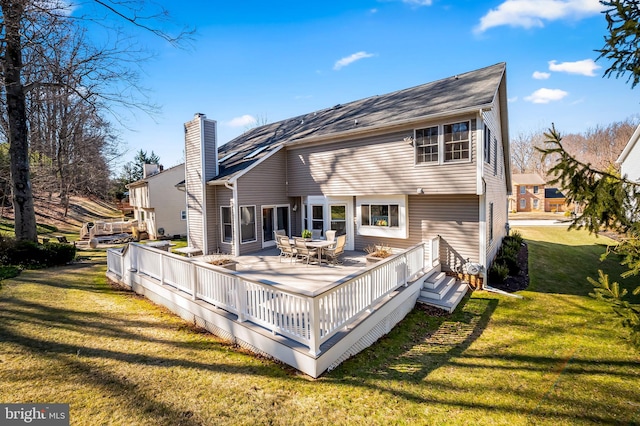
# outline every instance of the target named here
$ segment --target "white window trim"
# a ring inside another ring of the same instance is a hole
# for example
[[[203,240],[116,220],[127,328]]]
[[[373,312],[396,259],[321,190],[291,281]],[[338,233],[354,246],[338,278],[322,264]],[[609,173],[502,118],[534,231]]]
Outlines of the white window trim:
[[[526,207],[526,199],[524,198],[520,198],[519,203],[520,203],[520,207],[521,209],[525,209]]]
[[[254,243],[259,240],[257,239],[258,235],[258,228],[257,205],[241,205],[238,209],[238,225],[240,233],[239,238],[240,244],[249,244]],[[252,240],[242,241],[242,226],[240,218],[240,213],[241,215],[242,208],[250,208],[253,207],[254,211],[254,234],[255,238]]]
[[[187,219],[187,214],[186,210],[181,210],[180,214],[180,218],[182,221],[186,221]]]
[[[472,148],[473,136],[476,129],[472,129],[472,119],[460,119],[439,124],[428,125],[422,126],[413,130],[413,134],[414,166],[431,166],[448,164],[467,163],[471,163],[473,156]],[[444,140],[444,126],[460,123],[467,122],[469,125],[469,145],[468,150],[469,154],[467,159],[452,160],[446,161],[445,158],[445,154],[446,144]],[[422,162],[418,162],[417,148],[417,130],[428,128],[437,126],[438,130],[438,161]]]
[[[408,195],[378,195],[376,196],[358,196],[356,200],[356,215],[357,235],[386,238],[408,239]],[[399,219],[398,227],[390,227],[366,225],[362,226],[361,211],[362,204],[370,205],[375,204],[385,205],[392,204],[398,205],[399,215]]]

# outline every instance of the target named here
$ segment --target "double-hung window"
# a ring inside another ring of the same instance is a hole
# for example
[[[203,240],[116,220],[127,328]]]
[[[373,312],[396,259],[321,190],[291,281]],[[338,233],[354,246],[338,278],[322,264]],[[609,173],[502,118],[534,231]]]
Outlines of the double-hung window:
[[[439,160],[438,156],[439,150],[439,135],[438,126],[430,127],[416,130],[415,142],[416,150],[416,163],[437,163]]]
[[[257,240],[256,233],[257,235],[256,226],[256,206],[240,206],[240,227],[241,239],[242,243],[252,242]]]
[[[491,163],[491,130],[487,127],[485,128],[484,149],[484,158],[485,162],[490,163]]]
[[[415,148],[415,160],[416,164],[437,164],[444,162],[467,161],[470,159],[471,145],[471,121],[462,121],[448,124],[423,128],[415,130],[414,144]],[[490,137],[490,131],[487,132],[486,138]],[[486,162],[490,162],[489,157],[485,157]]]
[[[232,220],[231,207],[221,206],[222,237],[222,241],[228,243],[232,243]]]
[[[470,125],[469,121],[460,122],[444,125],[445,158],[445,162],[463,160],[468,160],[470,152]]]

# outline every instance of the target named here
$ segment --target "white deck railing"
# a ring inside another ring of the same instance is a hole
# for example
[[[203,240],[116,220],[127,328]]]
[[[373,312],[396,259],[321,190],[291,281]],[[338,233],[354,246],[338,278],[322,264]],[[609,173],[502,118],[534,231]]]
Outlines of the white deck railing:
[[[315,295],[300,294],[275,287],[269,283],[245,278],[239,273],[135,243],[130,243],[128,250],[111,249],[107,250],[107,270],[126,281],[130,278],[124,278],[129,269],[136,273],[145,275],[188,294],[195,300],[200,299],[236,315],[239,321],[249,321],[308,346],[313,355],[320,354],[320,346],[334,335],[356,321],[367,311],[372,312],[378,303],[402,286],[406,286],[411,279],[425,269],[430,269],[438,260],[439,236],[424,244],[419,244],[335,283],[328,291]]]

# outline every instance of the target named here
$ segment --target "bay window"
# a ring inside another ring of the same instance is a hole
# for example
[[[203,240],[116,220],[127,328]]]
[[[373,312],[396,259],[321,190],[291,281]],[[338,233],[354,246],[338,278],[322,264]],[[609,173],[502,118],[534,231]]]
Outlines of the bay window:
[[[361,235],[394,238],[408,238],[407,221],[407,196],[401,195],[388,195],[386,196],[367,196],[357,197],[356,203],[358,222],[358,234]]]

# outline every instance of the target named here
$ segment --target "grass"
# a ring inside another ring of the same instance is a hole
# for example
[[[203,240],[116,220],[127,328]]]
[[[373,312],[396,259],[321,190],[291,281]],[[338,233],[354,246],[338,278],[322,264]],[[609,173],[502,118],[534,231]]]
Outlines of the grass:
[[[520,300],[487,292],[474,292],[453,315],[437,317],[417,308],[381,341],[315,381],[291,369],[243,351],[211,335],[203,333],[139,296],[110,287],[106,282],[104,260],[98,251],[89,252],[81,264],[41,271],[25,271],[16,279],[6,280],[0,292],[0,393],[2,402],[65,402],[71,404],[71,424],[184,425],[235,424],[505,424],[640,424],[640,357],[623,343],[624,333],[608,307],[586,295],[591,289],[584,277],[595,276],[598,267],[617,274],[621,269],[612,258],[600,265],[603,238],[596,239],[585,233],[549,227],[520,229],[530,246],[531,285]]]

